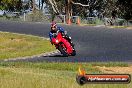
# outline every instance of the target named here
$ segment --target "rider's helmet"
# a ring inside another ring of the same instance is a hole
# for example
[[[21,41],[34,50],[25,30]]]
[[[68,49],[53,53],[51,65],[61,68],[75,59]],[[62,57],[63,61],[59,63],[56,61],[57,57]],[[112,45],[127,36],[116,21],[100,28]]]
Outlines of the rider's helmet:
[[[56,22],[52,22],[51,25],[51,30],[52,32],[56,32],[57,30],[57,26]]]

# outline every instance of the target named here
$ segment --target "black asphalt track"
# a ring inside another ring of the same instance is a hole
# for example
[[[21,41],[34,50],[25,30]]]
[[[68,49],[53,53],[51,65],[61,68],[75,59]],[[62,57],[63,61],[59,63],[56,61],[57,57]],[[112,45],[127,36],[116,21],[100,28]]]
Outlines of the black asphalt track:
[[[57,62],[117,62],[115,61],[124,62],[132,62],[132,30],[123,29],[123,28],[114,29],[103,27],[98,27],[80,26],[74,26],[76,25],[71,26],[67,25],[63,25],[59,24],[59,26],[62,26],[68,33],[72,38],[72,39],[76,46],[75,45],[76,52],[77,50],[77,55],[75,56],[66,57],[62,57],[60,53],[55,54],[51,55],[44,56],[31,58],[24,59],[20,59],[16,61],[27,61],[36,62],[40,61]],[[27,23],[21,22],[2,21],[0,21],[0,31],[12,32],[25,34],[29,34],[38,36],[43,37],[47,37],[48,39],[48,33],[50,30],[50,24],[48,23],[31,23],[25,22]]]

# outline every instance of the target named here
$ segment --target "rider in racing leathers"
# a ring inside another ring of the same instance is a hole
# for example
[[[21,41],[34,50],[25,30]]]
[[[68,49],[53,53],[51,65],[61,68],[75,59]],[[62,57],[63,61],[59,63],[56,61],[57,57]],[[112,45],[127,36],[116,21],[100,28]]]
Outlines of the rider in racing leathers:
[[[65,33],[64,29],[60,27],[59,28],[55,22],[52,22],[51,25],[51,31],[49,33],[50,41],[51,39],[52,40],[53,34],[54,33],[58,32],[57,31],[61,32],[63,36],[65,36],[66,39],[70,42],[73,47],[74,45],[71,41],[71,37],[68,36],[67,33]],[[52,41],[51,40],[51,45],[52,43],[53,45]]]

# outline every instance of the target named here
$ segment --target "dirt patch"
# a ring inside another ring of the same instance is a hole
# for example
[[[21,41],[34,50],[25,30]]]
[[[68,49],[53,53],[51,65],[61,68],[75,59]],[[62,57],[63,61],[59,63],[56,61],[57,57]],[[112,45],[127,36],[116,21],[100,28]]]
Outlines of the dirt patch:
[[[101,67],[97,66],[98,69],[104,73],[124,73],[131,74],[132,72],[132,66],[126,67],[104,67],[106,66]]]
[[[127,27],[127,29],[132,29],[132,27]]]

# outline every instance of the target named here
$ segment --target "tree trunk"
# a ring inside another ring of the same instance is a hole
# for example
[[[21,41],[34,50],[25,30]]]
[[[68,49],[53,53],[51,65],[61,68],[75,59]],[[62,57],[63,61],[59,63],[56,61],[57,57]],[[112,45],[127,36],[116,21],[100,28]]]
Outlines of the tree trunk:
[[[71,6],[71,0],[68,0],[66,7],[66,18],[69,19],[70,19],[71,14],[72,16],[71,11],[72,13]]]
[[[32,6],[33,10],[33,14],[35,11],[35,0],[32,0],[32,4],[33,8]]]
[[[43,9],[44,0],[41,0],[41,5],[42,3],[41,10]]]
[[[41,4],[40,0],[39,1],[39,11],[40,9],[40,4]]]

